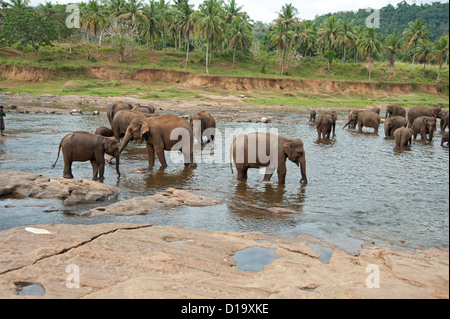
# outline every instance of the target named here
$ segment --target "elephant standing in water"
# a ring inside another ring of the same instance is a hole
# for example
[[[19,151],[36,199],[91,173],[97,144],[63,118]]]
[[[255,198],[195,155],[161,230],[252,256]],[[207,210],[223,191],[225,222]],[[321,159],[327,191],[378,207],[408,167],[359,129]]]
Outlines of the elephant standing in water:
[[[120,154],[132,139],[141,143],[145,138],[149,166],[150,168],[154,166],[155,151],[163,168],[167,167],[164,151],[181,151],[184,156],[184,162],[185,166],[189,165],[194,169],[197,165],[194,160],[193,154],[194,150],[193,145],[193,133],[192,126],[185,120],[177,116],[171,115],[163,115],[159,116],[142,118],[134,118],[130,123],[127,129],[119,151]]]
[[[315,110],[311,110],[310,113],[310,117],[308,123],[310,125],[315,125],[316,116],[316,112]]]
[[[385,118],[397,116],[401,116],[406,118],[406,112],[405,108],[399,105],[398,105],[392,104],[394,105],[388,105],[386,108],[386,114]]]
[[[425,140],[427,139],[427,133],[428,135],[428,141],[431,142],[433,138],[434,134],[436,130],[436,125],[437,121],[435,117],[424,116],[420,116],[415,119],[412,125],[414,139],[416,139],[417,135],[420,133],[422,139]]]
[[[278,184],[285,184],[286,170],[286,157],[300,167],[301,177],[300,184],[307,184],[306,167],[306,160],[303,142],[299,139],[289,139],[273,134],[259,132],[242,134],[234,139],[230,147],[230,163],[231,171],[233,172],[231,157],[232,155],[238,173],[237,180],[247,181],[247,169],[254,168],[266,167],[266,169],[263,181],[269,181],[276,169],[277,170],[278,180]]]
[[[436,106],[432,108],[428,108],[424,106],[415,106],[409,110],[408,115],[409,127],[412,127],[412,125],[415,119],[421,116],[426,116],[428,117],[441,118],[442,120],[443,114],[441,107],[442,106]]]
[[[413,129],[404,127],[403,126],[395,130],[393,134],[396,145],[396,146],[400,147],[404,147],[408,145],[408,144],[411,145],[412,141]]]
[[[386,119],[384,124],[385,136],[388,137],[392,137],[395,130],[401,127],[407,127],[407,121],[405,117],[401,116],[394,116]]]
[[[333,132],[333,137],[337,136],[336,135],[335,133],[335,129],[337,118],[337,116],[335,112],[330,112],[332,113],[327,112],[318,116],[315,122],[318,135],[318,139],[325,138],[329,139],[330,137],[331,129]]]
[[[199,111],[195,113],[190,117],[190,122],[193,127],[194,136],[199,142],[203,144],[203,138],[205,135],[207,139],[207,143],[213,142],[215,137],[215,133],[216,123],[214,117],[210,113],[203,111]]]
[[[134,106],[130,103],[119,101],[120,102],[116,102],[108,106],[106,112],[108,120],[112,128],[112,126],[113,120],[116,113],[122,110],[129,110],[133,109]]]
[[[59,158],[60,150],[62,149],[64,161],[64,165],[63,178],[73,179],[71,167],[73,161],[90,161],[93,169],[93,180],[104,180],[105,154],[112,155],[116,160],[116,171],[119,178],[120,178],[119,164],[119,143],[112,137],[106,137],[81,131],[77,131],[66,135],[61,141],[59,145],[57,159],[51,168],[54,168]]]

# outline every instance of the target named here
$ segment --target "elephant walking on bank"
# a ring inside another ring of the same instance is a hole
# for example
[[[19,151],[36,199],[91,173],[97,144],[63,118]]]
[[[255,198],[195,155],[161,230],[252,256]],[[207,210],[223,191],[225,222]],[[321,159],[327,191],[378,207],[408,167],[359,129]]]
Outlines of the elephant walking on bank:
[[[194,169],[197,165],[194,160],[193,151],[194,153],[193,142],[193,133],[192,126],[185,120],[177,116],[171,115],[163,115],[159,116],[142,118],[134,118],[130,123],[127,129],[119,151],[120,154],[132,139],[141,143],[145,138],[149,167],[154,167],[155,152],[163,168],[167,167],[164,151],[181,151],[184,156],[184,166],[190,165]]]
[[[238,173],[237,180],[247,181],[247,169],[254,168],[266,167],[266,169],[263,181],[269,181],[276,169],[277,170],[278,180],[278,184],[285,184],[286,170],[286,157],[300,167],[301,175],[300,184],[307,184],[305,151],[303,146],[303,142],[299,139],[289,139],[273,134],[259,132],[242,134],[234,139],[230,147],[230,163],[231,171],[233,172],[231,157],[232,155]]]
[[[55,162],[50,168],[54,168],[59,158],[60,151],[62,149],[64,161],[64,165],[63,178],[73,179],[71,167],[73,161],[90,161],[93,169],[93,180],[104,180],[105,157],[105,153],[112,156],[116,159],[116,171],[119,178],[120,178],[119,164],[119,145],[114,137],[106,137],[82,131],[78,131],[66,135],[61,141],[59,145],[57,158]]]

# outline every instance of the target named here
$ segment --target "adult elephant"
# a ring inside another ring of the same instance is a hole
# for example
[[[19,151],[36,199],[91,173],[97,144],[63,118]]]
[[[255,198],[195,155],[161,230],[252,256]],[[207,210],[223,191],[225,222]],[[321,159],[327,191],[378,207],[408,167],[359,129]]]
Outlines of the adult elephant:
[[[412,125],[414,139],[416,139],[417,135],[420,134],[422,139],[431,142],[433,138],[434,134],[436,130],[436,125],[437,121],[435,117],[425,116],[420,116],[415,119]],[[428,134],[428,139],[427,137]]]
[[[65,178],[72,179],[73,177],[71,166],[74,161],[90,161],[93,169],[93,180],[104,180],[105,153],[112,156],[116,159],[116,170],[118,177],[120,177],[119,164],[119,143],[112,137],[106,137],[82,131],[76,131],[65,136],[61,141],[59,145],[57,158],[55,162],[50,168],[54,168],[58,160],[61,149],[63,153],[64,163],[63,177]]]
[[[443,113],[443,116],[440,122],[440,126],[441,132],[444,132],[447,127],[449,127],[449,111],[447,111]]]
[[[209,113],[202,110],[194,113],[190,118],[190,122],[193,127],[193,132],[196,139],[202,144],[204,135],[207,139],[207,143],[214,141],[216,124],[214,117]]]
[[[406,112],[405,108],[399,105],[393,104],[391,105],[387,105],[386,108],[386,114],[385,118],[397,116],[401,116],[406,118]]]
[[[362,132],[363,127],[370,127],[374,128],[374,133],[378,133],[379,123],[380,125],[381,120],[380,116],[376,113],[371,111],[363,111],[358,114],[358,121],[357,123],[359,132]]]
[[[132,110],[135,111],[146,113],[152,114],[155,113],[156,110],[155,107],[151,106],[143,106],[139,104],[135,104]]]
[[[233,174],[231,158],[232,155],[238,173],[236,179],[246,181],[247,179],[247,169],[254,168],[266,167],[264,181],[269,181],[275,170],[277,170],[278,180],[278,184],[285,184],[286,171],[286,157],[300,167],[301,175],[300,184],[307,184],[306,163],[305,151],[303,146],[303,142],[299,139],[289,139],[274,134],[259,132],[245,134],[241,134],[234,139],[230,147],[230,166]],[[269,154],[267,156],[267,150],[269,150]]]
[[[163,168],[167,167],[164,151],[181,151],[184,156],[184,162],[185,166],[189,165],[194,169],[197,165],[194,160],[193,151],[193,135],[192,126],[185,120],[177,116],[171,115],[163,115],[159,116],[142,118],[134,118],[129,125],[118,153],[122,152],[131,140],[135,140],[141,143],[145,138],[149,166],[150,168],[154,166],[155,151]]]
[[[414,107],[413,107],[409,110],[408,115],[409,127],[411,127],[415,119],[421,116],[426,116],[428,117],[441,118],[442,120],[443,114],[441,107],[442,106],[436,106],[432,108],[428,108],[424,106],[416,106]]]
[[[348,126],[353,129],[356,128],[357,122],[358,124],[358,119],[361,112],[371,112],[375,113],[379,115],[380,113],[380,108],[376,106],[369,110],[350,110],[348,113],[348,120],[346,124],[344,125],[343,129]]]
[[[387,118],[384,123],[385,136],[388,137],[392,137],[395,130],[401,127],[407,127],[407,121],[405,117],[401,116],[392,116],[394,117]]]
[[[412,142],[412,137],[414,132],[413,129],[404,127],[403,126],[395,130],[393,134],[396,145],[396,146],[401,147],[405,147],[409,144],[410,146]]]
[[[115,114],[122,110],[129,110],[133,109],[134,106],[130,103],[121,101],[118,101],[108,106],[106,112],[108,120],[112,128],[112,125]]]
[[[318,116],[315,122],[318,135],[318,139],[325,138],[329,139],[330,137],[331,129],[333,132],[333,137],[337,136],[336,135],[335,132],[335,128],[337,117],[336,113],[334,112],[328,112]]]
[[[111,125],[114,136],[119,143],[120,139],[124,136],[129,125],[134,118],[142,118],[154,116],[158,116],[156,114],[152,114],[131,110],[121,110],[115,115],[113,121]]]
[[[441,138],[441,146],[444,146],[444,143],[447,143],[447,148],[449,145],[449,132],[443,132]]]

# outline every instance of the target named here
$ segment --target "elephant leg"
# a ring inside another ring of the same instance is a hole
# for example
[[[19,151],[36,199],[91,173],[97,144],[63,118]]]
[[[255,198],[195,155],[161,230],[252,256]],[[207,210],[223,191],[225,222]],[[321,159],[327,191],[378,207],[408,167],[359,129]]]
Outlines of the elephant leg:
[[[96,161],[97,160],[90,160],[93,172],[93,177],[92,179],[96,181],[98,180],[98,165]]]
[[[237,168],[237,180],[244,181],[246,181],[248,176],[247,177],[247,173],[248,167],[244,167],[242,168]]]
[[[73,175],[71,169],[72,161],[73,163],[72,158],[63,152],[64,165],[63,176],[64,178],[71,179],[73,178]]]
[[[270,181],[271,178],[275,170],[273,167],[266,167],[265,174],[263,180],[264,181]]]
[[[148,167],[151,168],[154,166],[155,156],[155,150],[152,144],[148,144],[147,142],[146,147],[148,159]]]
[[[99,181],[103,181],[105,178],[104,179],[105,162],[103,155],[99,160],[96,161],[97,168],[99,176]]]
[[[285,179],[287,171],[285,166],[283,167],[279,167],[277,170],[278,180],[278,184],[283,185],[281,184],[285,184]]]
[[[164,149],[165,148],[155,148],[155,151],[158,158],[160,162],[162,167],[165,168],[167,167],[167,163],[165,158]]]

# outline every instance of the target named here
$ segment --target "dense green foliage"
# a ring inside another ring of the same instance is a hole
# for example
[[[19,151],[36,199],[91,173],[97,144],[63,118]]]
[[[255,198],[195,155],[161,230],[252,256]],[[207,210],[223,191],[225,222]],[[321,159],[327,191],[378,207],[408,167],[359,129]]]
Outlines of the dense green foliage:
[[[147,50],[146,58],[137,64],[149,67],[148,57],[153,51],[184,53],[184,62],[176,64],[192,71],[200,72],[193,56],[200,57],[198,62],[202,64],[206,73],[225,58],[232,62],[233,74],[239,74],[236,68],[250,68],[248,63],[256,64],[258,73],[265,74],[273,72],[282,76],[296,75],[303,76],[312,70],[307,65],[314,65],[319,69],[326,65],[328,72],[349,72],[346,77],[355,77],[350,73],[365,69],[365,75],[370,81],[373,75],[377,78],[378,68],[377,63],[388,63],[390,69],[394,69],[398,62],[410,64],[409,79],[419,78],[414,65],[423,65],[422,78],[433,76],[436,81],[448,83],[448,76],[443,76],[441,71],[448,72],[448,3],[413,5],[402,2],[395,6],[389,5],[380,10],[380,28],[372,28],[365,25],[369,13],[364,9],[354,12],[339,12],[318,17],[313,21],[301,21],[298,16],[299,9],[290,4],[283,5],[280,11],[275,13],[273,22],[269,25],[252,21],[250,16],[233,0],[205,0],[197,9],[187,0],[91,0],[77,3],[80,11],[80,29],[66,27],[66,5],[47,3],[31,8],[28,0],[0,0],[0,46],[9,46],[25,52],[28,46],[34,48],[38,61],[37,48],[58,42],[69,47],[66,65],[70,59],[77,59],[72,52],[73,45],[80,45],[90,62],[96,62],[107,47],[119,53],[116,61],[136,62],[135,55],[138,48]],[[42,60],[64,60],[59,57],[44,56]],[[435,72],[426,72],[427,66],[434,64]],[[25,23],[16,23],[27,19]]]

